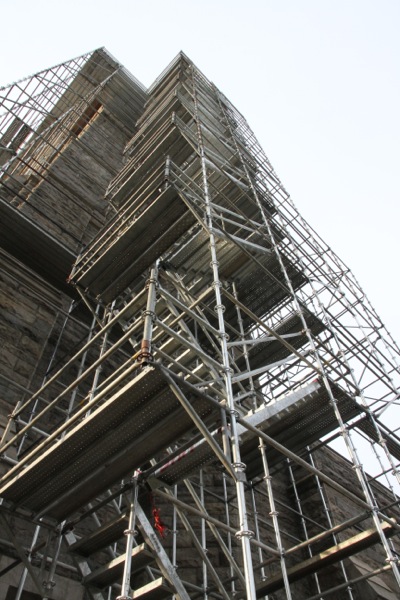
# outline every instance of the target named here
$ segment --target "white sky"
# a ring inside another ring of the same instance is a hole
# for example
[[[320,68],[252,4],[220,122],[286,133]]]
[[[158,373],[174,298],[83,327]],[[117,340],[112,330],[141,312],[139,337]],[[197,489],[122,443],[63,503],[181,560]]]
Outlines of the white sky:
[[[0,86],[103,45],[144,84],[149,85],[179,51],[183,50],[245,116],[300,211],[321,236],[351,268],[390,331],[400,342],[400,322],[398,316],[400,289],[398,261],[400,206],[399,144],[400,140],[400,0],[69,0],[0,0],[1,31]]]

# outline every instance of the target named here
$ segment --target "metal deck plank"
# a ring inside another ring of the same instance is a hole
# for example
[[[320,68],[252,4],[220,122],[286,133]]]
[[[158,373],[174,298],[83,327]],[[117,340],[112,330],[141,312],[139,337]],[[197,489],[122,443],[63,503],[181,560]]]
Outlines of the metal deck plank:
[[[283,359],[290,355],[290,351],[278,340],[269,340],[250,347],[248,351],[251,369],[255,369],[260,367]],[[274,330],[281,336],[294,333],[300,333],[301,335],[288,339],[289,343],[296,349],[298,349],[308,342],[308,338],[306,334],[303,330],[303,324],[298,314],[294,313],[285,318]],[[303,307],[303,315],[308,326],[313,336],[319,335],[323,331],[327,328],[320,319]],[[243,354],[235,359],[239,370],[245,369],[245,362]]]
[[[0,494],[9,501],[27,507],[36,512],[40,511],[57,519],[61,519],[102,491],[140,466],[192,428],[193,423],[169,388],[159,369],[148,367],[133,380],[126,385],[57,443],[52,446],[28,466],[10,477],[4,476]],[[202,418],[207,418],[211,411],[209,403],[193,395],[190,401]]]
[[[367,417],[366,417],[357,423],[357,427],[362,431],[372,440],[377,443],[379,443],[379,440],[377,432],[373,424]],[[400,460],[400,445],[395,438],[381,430],[382,437],[386,444],[386,446],[391,455],[398,460]]]
[[[281,283],[283,276],[279,262],[275,255],[267,255],[258,259],[262,267],[257,264],[233,242],[225,240],[218,240],[218,258],[221,277],[227,280],[233,279],[236,283],[239,300],[259,317],[265,316],[272,309],[290,296],[290,292],[285,285]],[[199,229],[194,236],[192,232],[183,240],[180,248],[168,255],[167,259],[174,269],[198,276],[208,272],[209,260],[208,236],[204,231]],[[306,283],[306,278],[300,270],[284,256],[283,260],[295,291]],[[226,322],[236,322],[236,307],[225,298],[224,300],[226,307],[225,316]],[[206,285],[208,280],[205,276],[191,291],[192,294],[199,293],[200,287]],[[243,315],[245,329],[252,323],[248,316]]]
[[[264,432],[292,451],[298,451],[337,427],[337,421],[329,402],[327,391],[320,381],[316,380],[283,399],[249,414],[247,418],[250,424],[257,427]],[[158,485],[157,480],[171,486],[186,477],[195,469],[212,461],[214,456],[211,450],[204,440],[198,440],[191,444],[187,444],[171,455],[150,472],[149,478],[153,485]],[[258,447],[260,441],[240,423],[237,429],[241,439],[242,457],[247,466],[247,474],[250,479],[258,475],[262,469],[262,463]],[[355,400],[331,382],[342,418],[346,421],[358,415],[362,410]],[[274,448],[269,448],[269,464],[274,464],[282,457]],[[220,438],[220,431],[214,431],[213,435]]]
[[[329,395],[323,384],[318,379],[303,389],[298,390],[293,396],[299,395],[299,400],[295,403],[285,404],[291,400],[292,395],[273,405],[261,410],[265,411],[264,420],[259,426],[261,430],[292,451],[297,452],[334,430],[339,426],[330,402]],[[244,431],[243,436],[243,454],[247,463],[247,472],[250,479],[256,476],[262,471],[262,464],[256,440]],[[342,389],[330,382],[331,387],[344,423],[359,415],[362,411],[362,407]],[[281,459],[282,455],[274,449],[269,448],[269,464],[273,465]],[[282,410],[276,412],[282,402]],[[254,420],[255,416],[250,416],[250,422]],[[274,412],[268,417],[269,410]],[[258,419],[262,418],[261,411]]]
[[[161,463],[149,471],[149,476],[144,472],[144,476],[152,487],[157,487],[161,484],[172,485],[185,478],[190,473],[215,459],[215,455],[207,443],[204,438],[200,437],[196,440],[189,442],[170,455]],[[222,445],[222,434],[220,428],[211,433],[213,437],[219,445]]]
[[[189,222],[193,222],[194,218],[190,215],[188,224],[186,220],[180,231],[176,224],[179,219],[188,212],[185,205],[172,187],[167,187],[132,224],[127,224],[126,228],[112,244],[105,248],[98,257],[94,257],[92,263],[83,274],[79,275],[76,282],[84,287],[90,286],[92,292],[96,294],[100,293],[106,288],[132,264],[138,257],[143,256],[150,245],[158,240],[160,241],[160,248],[156,250],[155,257],[160,254],[189,227]],[[141,263],[132,275],[132,279],[138,274],[142,273],[145,268]],[[166,238],[162,241],[163,234],[172,228],[173,240]],[[151,257],[149,265],[155,258]]]
[[[338,562],[343,559],[371,546],[379,542],[380,538],[378,531],[374,528],[358,534],[302,562],[295,565],[287,570],[287,575],[290,583],[294,582],[308,575],[312,574],[325,567]],[[284,585],[283,577],[280,574],[273,577],[257,588],[256,593],[257,598],[263,598],[264,596],[281,589]],[[382,528],[386,537],[391,537],[396,533],[396,529],[387,523],[382,523]]]
[[[161,577],[149,583],[137,590],[132,593],[132,600],[162,600],[166,598],[171,597],[172,592],[165,579]]]
[[[80,539],[69,547],[69,551],[83,556],[87,556],[105,547],[118,540],[122,537],[124,531],[127,527],[129,520],[127,514],[122,514],[85,537]]]
[[[145,245],[141,248],[136,246],[136,254],[133,250],[133,244],[128,253],[131,259],[127,264],[126,268],[120,272],[119,276],[113,276],[111,272],[105,282],[102,282],[102,289],[100,295],[104,302],[108,302],[115,298],[115,296],[121,293],[139,277],[172,245],[176,242],[183,233],[193,225],[193,215],[189,212],[176,215],[175,221],[169,225],[165,223],[163,228],[161,223],[158,224],[160,228],[157,228],[158,237],[150,244]],[[167,212],[174,213],[168,208]],[[125,263],[126,257],[123,258]]]
[[[119,580],[122,576],[124,568],[125,558],[125,553],[106,564],[92,572],[92,573],[84,578],[83,582],[85,586],[93,586],[101,589]],[[132,550],[131,561],[131,566],[132,572],[142,569],[150,564],[155,560],[151,552],[144,542]]]
[[[159,577],[153,581],[151,581],[139,589],[134,591],[132,594],[132,600],[138,600],[140,597],[140,600],[162,600],[165,598],[170,598],[173,593],[171,589],[166,581],[163,577]]]

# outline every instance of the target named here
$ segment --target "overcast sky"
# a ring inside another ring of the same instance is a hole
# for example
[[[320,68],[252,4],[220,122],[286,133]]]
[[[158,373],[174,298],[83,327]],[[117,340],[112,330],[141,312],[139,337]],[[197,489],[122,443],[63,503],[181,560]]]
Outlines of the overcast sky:
[[[0,86],[103,45],[144,84],[149,85],[176,54],[182,49],[246,117],[284,184],[303,215],[353,271],[388,328],[400,343],[398,309],[400,290],[398,260],[400,204],[399,146],[400,136],[400,82],[399,69],[400,47],[400,0],[68,0],[0,0],[2,57],[0,61]]]

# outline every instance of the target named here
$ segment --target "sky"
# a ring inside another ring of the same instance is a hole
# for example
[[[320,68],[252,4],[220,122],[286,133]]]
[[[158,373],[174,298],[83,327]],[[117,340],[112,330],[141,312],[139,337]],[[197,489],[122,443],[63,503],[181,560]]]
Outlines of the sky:
[[[0,0],[2,56],[0,60],[0,86],[11,82],[99,47],[104,46],[147,87],[182,49],[245,116],[286,188],[303,216],[351,269],[389,330],[400,344],[400,322],[398,315],[400,284],[398,261],[400,206],[400,72],[400,0],[212,0]]]

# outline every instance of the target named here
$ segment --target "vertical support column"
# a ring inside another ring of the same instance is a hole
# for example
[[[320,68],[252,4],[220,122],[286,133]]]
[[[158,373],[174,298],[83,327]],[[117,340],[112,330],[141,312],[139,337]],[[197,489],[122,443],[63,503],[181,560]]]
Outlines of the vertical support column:
[[[103,369],[103,365],[101,362],[96,369],[91,387],[88,398],[88,404],[94,398],[98,385],[101,373]],[[109,329],[107,329],[104,334],[100,349],[99,358],[102,358],[106,350],[107,346],[108,339],[109,333]],[[111,305],[108,315],[104,315],[104,324],[107,324],[111,320],[115,303],[115,300]],[[90,416],[91,410],[89,410],[86,414],[86,416]]]
[[[208,580],[207,565],[204,561],[202,566],[203,572],[203,590],[204,588],[203,596],[203,600],[208,600]],[[201,520],[201,542],[203,550],[205,554],[207,553],[206,530],[206,523],[203,517]],[[205,507],[204,486],[204,480],[203,471],[201,468],[200,473],[200,498],[202,506]]]
[[[258,521],[258,513],[255,495],[254,486],[251,486],[251,499],[253,512],[254,516],[255,530],[255,537],[257,541],[261,542],[259,522]],[[265,572],[265,568],[266,567],[262,566],[260,571],[261,581],[265,581],[267,578]],[[263,562],[263,552],[261,547],[258,548],[258,556],[260,564],[264,563]]]
[[[319,495],[321,499],[328,524],[329,528],[333,528],[333,522],[331,518],[329,508],[326,500],[324,491],[321,484],[320,480],[317,474],[314,475]],[[346,589],[347,594],[350,600],[353,600],[352,588],[351,588],[347,574],[344,562],[340,561],[341,570],[345,581],[348,585]],[[312,466],[315,467],[313,456],[309,448],[307,448],[309,455],[309,461]],[[334,543],[337,544],[338,542],[337,537],[333,532],[332,536]]]
[[[227,486],[227,479],[228,477],[226,473],[223,473],[222,477],[223,487],[223,494],[225,509],[225,516],[226,524],[230,527],[230,519],[229,502]],[[230,572],[231,586],[231,594],[233,598],[236,594],[236,591],[234,574],[234,570],[231,563],[229,567]],[[232,536],[229,531],[227,534],[227,547],[232,555]]]
[[[246,370],[250,373],[251,369],[248,350],[246,345],[244,341],[245,339],[245,333],[243,324],[243,320],[239,306],[235,305],[237,316],[240,334],[243,341],[243,352],[246,366]],[[249,384],[252,395],[253,408],[255,409],[257,408],[255,387],[253,377],[249,374]],[[238,299],[237,287],[234,281],[232,284],[232,289],[235,299]]]
[[[57,539],[56,538],[55,550],[52,557],[52,560],[47,581],[43,584],[46,591],[43,597],[43,600],[50,600],[53,595],[52,591],[55,585],[54,577],[61,548],[62,538],[63,537],[62,532],[63,524],[61,524],[59,528]]]
[[[133,479],[130,502],[130,508],[128,529],[124,531],[126,538],[126,551],[124,569],[121,588],[122,594],[116,598],[119,600],[133,600],[130,594],[131,588],[130,589],[131,568],[131,560],[134,538],[137,533],[135,529],[137,498],[138,489],[137,486],[137,480],[135,476]]]
[[[193,97],[195,110],[195,116],[198,138],[198,150],[201,162],[205,211],[205,220],[209,235],[212,274],[216,305],[215,309],[218,319],[220,338],[221,351],[223,362],[223,373],[231,426],[232,465],[234,472],[239,514],[239,529],[235,535],[242,545],[243,562],[246,586],[247,600],[256,600],[256,594],[250,540],[255,534],[249,529],[245,495],[245,485],[246,481],[245,466],[241,459],[239,437],[237,427],[237,413],[235,409],[233,395],[231,373],[227,343],[228,337],[225,330],[224,313],[225,308],[222,302],[221,288],[222,284],[219,277],[219,266],[217,255],[216,239],[213,230],[213,225],[210,196],[208,183],[205,150],[203,140],[196,85],[196,68],[192,66]]]
[[[177,523],[177,513],[175,504],[173,504],[172,527],[171,533],[173,537],[172,544],[172,564],[175,569],[177,568],[177,537],[178,533],[177,528],[178,524]],[[176,483],[173,488],[173,495],[176,499],[178,496],[178,487]]]
[[[156,293],[158,282],[158,266],[156,263],[155,266],[151,269],[150,276],[147,282],[148,295],[146,309],[144,313],[144,317],[143,336],[141,344],[141,348],[138,357],[138,361],[142,363],[151,362],[152,360],[152,349],[151,347],[153,324],[155,316]]]
[[[276,509],[272,486],[272,478],[270,474],[267,459],[265,442],[259,437],[259,447],[261,454],[264,472],[264,480],[266,484],[270,506],[270,515],[272,518],[276,541],[279,553],[280,553],[280,562],[285,591],[287,600],[291,600],[292,598],[289,581],[287,573],[285,558],[285,553],[282,544],[278,519],[278,513]]]
[[[28,574],[28,570],[25,566],[20,577],[20,579],[16,593],[15,600],[21,600],[21,596],[23,592],[25,585],[26,579]],[[38,524],[35,528],[35,530],[30,548],[27,554],[27,561],[31,562],[32,553],[37,541],[40,531],[40,527]]]
[[[296,481],[291,464],[289,459],[286,459],[288,466],[289,475],[293,490],[298,513],[299,513],[300,517],[305,540],[308,541],[309,538],[306,520],[302,509],[302,505],[298,491]],[[317,590],[320,595],[321,589],[319,582],[318,574],[313,572],[313,576]],[[307,550],[309,557],[313,557],[312,551],[310,545],[308,545]]]

